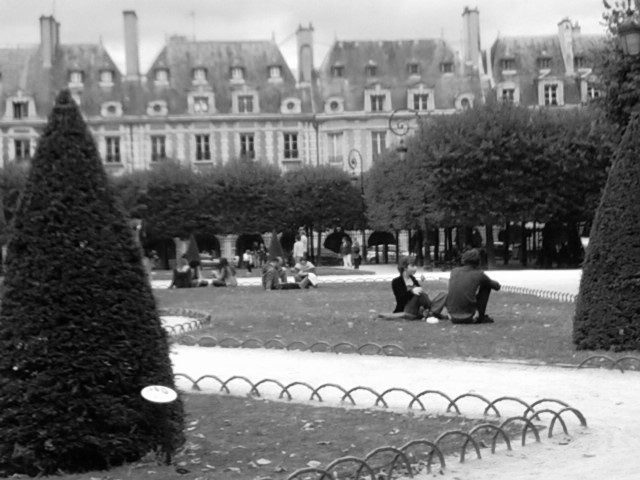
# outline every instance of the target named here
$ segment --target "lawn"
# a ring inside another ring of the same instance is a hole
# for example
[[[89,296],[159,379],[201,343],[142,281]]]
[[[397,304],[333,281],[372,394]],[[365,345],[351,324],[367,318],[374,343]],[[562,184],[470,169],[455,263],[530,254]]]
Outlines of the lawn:
[[[441,433],[451,430],[469,431],[475,426],[488,421],[448,415],[426,415],[416,411],[395,412],[378,409],[333,408],[268,401],[251,397],[187,394],[184,398],[187,414],[187,442],[172,460],[172,465],[159,464],[153,454],[140,461],[104,472],[92,472],[80,475],[56,475],[56,480],[135,480],[151,478],[193,480],[244,480],[263,479],[284,480],[296,470],[312,465],[323,467],[339,457],[352,456],[362,459],[370,452],[379,447],[386,446],[401,447],[410,441],[422,439],[434,442]],[[413,466],[424,469],[428,451],[423,448],[412,448],[406,451]],[[441,448],[445,455],[460,455],[461,447],[460,437],[451,437],[442,443]],[[482,446],[491,446],[492,432],[481,430],[472,436]],[[374,456],[370,463],[372,467],[386,465],[393,457],[390,453]],[[434,455],[431,471],[439,473],[440,467]],[[495,451],[504,451],[506,447],[500,437]],[[466,456],[473,458],[475,454],[469,445]],[[520,428],[514,424],[509,433],[514,434]],[[488,448],[482,448],[481,455],[490,455]],[[446,462],[457,462],[459,458],[447,457]],[[490,423],[500,424],[494,417]]]
[[[283,346],[300,340],[308,346],[321,341],[334,345],[344,341],[359,346],[369,343],[380,345],[399,345],[409,356],[430,358],[513,360],[542,363],[578,364],[594,352],[576,352],[571,340],[574,304],[539,298],[535,296],[500,292],[492,292],[488,312],[496,319],[494,324],[472,325],[453,325],[446,320],[432,326],[423,322],[375,320],[376,312],[387,312],[392,310],[394,304],[389,285],[385,282],[375,283],[323,284],[316,290],[266,292],[259,287],[243,287],[222,289],[154,290],[159,306],[163,308],[189,308],[212,313],[212,326],[191,334],[196,337],[211,336],[218,340],[231,338],[240,341],[254,338],[263,342],[277,338]],[[427,291],[446,290],[446,282],[430,282]]]

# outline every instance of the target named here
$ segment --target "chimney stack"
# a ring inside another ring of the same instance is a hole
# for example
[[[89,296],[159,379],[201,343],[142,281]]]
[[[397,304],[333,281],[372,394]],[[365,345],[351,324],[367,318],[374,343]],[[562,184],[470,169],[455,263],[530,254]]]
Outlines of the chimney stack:
[[[463,32],[464,36],[463,43],[463,60],[465,67],[470,66],[474,70],[480,72],[481,58],[480,30],[479,19],[479,12],[477,8],[471,9],[466,6],[462,14],[463,18]]]
[[[126,67],[125,74],[127,80],[137,80],[140,74],[139,59],[139,43],[137,17],[135,11],[127,10],[129,11],[123,11],[124,20],[125,48],[125,57]]]
[[[55,59],[55,56],[59,42],[59,32],[60,26],[53,16],[41,16],[40,19],[41,46],[43,62],[43,66],[46,68],[51,68]]]
[[[565,18],[558,23],[558,36],[565,69],[566,75],[570,76],[574,74],[574,59],[573,40],[574,28],[569,18]]]
[[[313,27],[310,22],[309,27],[303,27],[300,25],[296,33],[298,54],[298,78],[300,83],[311,83],[312,79],[314,55],[313,52]]]

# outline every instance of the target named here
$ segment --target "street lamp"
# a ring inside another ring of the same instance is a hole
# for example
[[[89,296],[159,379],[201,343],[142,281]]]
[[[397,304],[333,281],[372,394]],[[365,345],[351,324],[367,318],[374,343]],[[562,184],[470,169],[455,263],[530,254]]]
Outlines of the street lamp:
[[[347,158],[347,162],[353,173],[355,175],[357,167],[359,166],[360,172],[360,186],[361,194],[364,194],[363,176],[364,170],[363,159],[362,155],[358,149],[354,148],[348,152]]]
[[[415,110],[404,108],[393,110],[389,118],[388,125],[391,132],[398,137],[403,137],[408,134],[411,129],[409,122],[412,118],[406,119],[407,115],[413,116],[416,120],[419,119],[419,112]],[[406,157],[407,149],[403,138],[401,138],[398,146],[396,150],[399,155],[401,161],[404,161]]]
[[[620,44],[624,54],[634,56],[640,54],[640,26],[634,17],[635,13],[631,8],[631,0],[628,0],[628,7],[626,12],[627,16],[620,24],[618,27],[618,33]]]

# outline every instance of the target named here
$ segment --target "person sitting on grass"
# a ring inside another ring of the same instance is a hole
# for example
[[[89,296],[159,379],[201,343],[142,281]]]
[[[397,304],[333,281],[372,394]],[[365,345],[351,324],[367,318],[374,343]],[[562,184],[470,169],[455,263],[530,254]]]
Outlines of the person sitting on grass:
[[[282,257],[278,257],[271,259],[263,269],[262,282],[263,288],[268,291],[275,290],[283,290],[307,288],[310,284],[310,280],[306,278],[299,282],[288,282],[287,276]]]
[[[494,319],[485,314],[491,290],[500,290],[500,284],[490,278],[479,268],[480,262],[480,252],[476,249],[472,249],[463,253],[461,260],[463,265],[452,270],[450,276],[446,306],[452,322],[458,324],[494,323]]]
[[[393,279],[391,284],[393,293],[396,301],[396,306],[393,313],[384,313],[378,314],[378,318],[393,319],[421,320],[432,316],[441,319],[449,318],[441,312],[444,308],[447,297],[445,293],[440,292],[432,300],[424,290],[414,276],[417,270],[414,256],[405,256],[400,259],[398,266],[399,276]]]
[[[177,264],[176,268],[174,268],[173,273],[172,282],[168,288],[189,288],[201,286],[206,286],[207,284],[206,280],[201,280],[198,276],[198,270],[191,268],[188,260],[184,254]]]
[[[318,283],[318,278],[316,272],[315,265],[307,260],[305,253],[302,256],[293,268],[294,280],[301,285],[301,288],[309,288],[309,286],[317,287]]]
[[[211,285],[214,287],[223,287],[230,286],[234,287],[237,286],[237,280],[235,276],[235,270],[229,263],[227,259],[223,257],[220,260],[216,268],[213,272],[213,279]]]

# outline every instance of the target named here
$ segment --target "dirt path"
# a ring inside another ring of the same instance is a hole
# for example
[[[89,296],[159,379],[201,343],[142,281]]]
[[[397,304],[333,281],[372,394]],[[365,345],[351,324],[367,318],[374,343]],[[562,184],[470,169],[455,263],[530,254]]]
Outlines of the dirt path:
[[[477,460],[471,454],[464,464],[450,458],[443,478],[460,479],[581,479],[638,479],[640,462],[636,455],[640,448],[640,374],[636,372],[621,373],[617,370],[569,369],[554,367],[535,367],[510,363],[479,363],[471,362],[265,350],[211,348],[175,346],[172,355],[175,373],[186,373],[194,379],[211,373],[224,381],[236,375],[245,376],[254,383],[267,378],[286,384],[296,381],[302,381],[316,387],[325,383],[337,383],[348,389],[358,386],[368,386],[380,393],[391,387],[406,388],[415,394],[428,389],[437,389],[452,397],[469,392],[479,394],[491,400],[504,396],[516,396],[529,403],[544,398],[559,399],[580,410],[587,419],[588,428],[584,429],[573,416],[564,416],[571,438],[565,438],[558,424],[554,429],[554,438],[548,439],[544,430],[540,445],[529,440],[524,447],[514,441],[512,451],[500,450],[494,455],[483,449],[483,460]],[[462,414],[469,416],[481,416],[486,405],[472,398],[459,401]],[[391,408],[406,409],[410,400],[406,394],[394,394],[385,397]],[[514,403],[505,402],[498,405],[503,417],[523,414],[522,407]],[[355,395],[356,403],[365,407],[373,406],[375,399],[370,393],[360,392]],[[228,384],[232,394],[244,395],[250,389],[243,381],[233,381]],[[218,392],[219,384],[212,380],[205,380],[199,385],[205,393]],[[277,397],[281,388],[265,384],[259,388],[262,395]],[[446,407],[446,402],[433,399],[425,407],[441,414]],[[340,394],[327,388],[323,404],[338,403]],[[305,402],[308,398],[308,390],[291,390],[295,401]],[[178,380],[178,386],[186,391],[191,389],[190,381]]]

